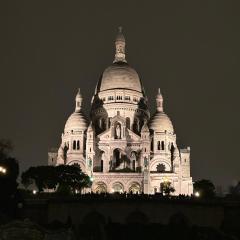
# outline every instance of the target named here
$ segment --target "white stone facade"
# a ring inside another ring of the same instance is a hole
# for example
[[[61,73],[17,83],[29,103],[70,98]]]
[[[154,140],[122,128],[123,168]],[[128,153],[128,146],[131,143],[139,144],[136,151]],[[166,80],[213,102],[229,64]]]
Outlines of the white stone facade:
[[[176,135],[171,121],[167,115],[163,110],[163,99],[162,95],[159,91],[156,97],[156,112],[151,118],[148,108],[145,92],[139,77],[136,71],[128,65],[125,56],[125,39],[120,28],[115,42],[116,50],[115,58],[112,65],[105,70],[97,84],[91,105],[90,121],[88,124],[81,109],[82,101],[82,97],[79,89],[76,98],[76,104],[74,113],[67,120],[63,134],[61,144],[57,153],[49,152],[49,164],[78,164],[84,172],[93,178],[92,192],[143,192],[147,194],[151,194],[161,191],[160,184],[164,181],[170,181],[175,190],[174,195],[183,194],[190,195],[193,191],[192,179],[190,175],[190,148],[183,149],[179,149],[176,142]]]

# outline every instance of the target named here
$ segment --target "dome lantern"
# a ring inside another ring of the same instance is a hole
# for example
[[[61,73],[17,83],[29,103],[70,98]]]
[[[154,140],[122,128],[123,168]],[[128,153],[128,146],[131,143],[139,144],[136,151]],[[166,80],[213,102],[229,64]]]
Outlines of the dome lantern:
[[[82,112],[82,96],[80,92],[80,88],[78,88],[78,90],[77,94],[75,98],[76,105],[75,106],[75,110],[69,117],[65,125],[64,133],[65,132],[70,132],[84,130],[84,132],[87,128],[87,122],[86,118]]]
[[[163,98],[159,87],[158,89],[158,93],[156,97],[156,100],[157,112],[163,112]]]
[[[127,62],[125,58],[125,47],[126,43],[125,42],[125,38],[122,32],[122,27],[120,27],[118,28],[118,32],[115,42],[115,47],[116,51],[115,54],[115,58],[113,62],[113,63],[120,62]]]
[[[81,111],[82,103],[82,96],[80,92],[80,88],[78,88],[78,90],[75,100],[76,103],[75,108],[75,112],[80,112]]]
[[[159,87],[158,92],[158,93],[156,97],[156,112],[152,117],[150,121],[150,129],[151,129],[157,132],[166,132],[166,131],[173,134],[174,132],[173,126],[171,120],[163,110],[163,98]]]

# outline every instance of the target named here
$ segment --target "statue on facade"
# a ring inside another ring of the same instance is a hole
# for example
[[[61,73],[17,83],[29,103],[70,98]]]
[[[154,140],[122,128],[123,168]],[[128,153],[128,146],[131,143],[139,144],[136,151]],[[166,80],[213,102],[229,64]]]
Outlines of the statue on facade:
[[[115,131],[116,140],[117,139],[121,139],[121,129],[120,124],[117,124]]]

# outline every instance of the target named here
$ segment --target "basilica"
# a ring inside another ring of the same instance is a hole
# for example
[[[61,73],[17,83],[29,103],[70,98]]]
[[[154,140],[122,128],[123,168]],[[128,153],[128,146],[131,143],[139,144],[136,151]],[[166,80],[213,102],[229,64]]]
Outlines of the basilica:
[[[173,194],[178,195],[180,194],[191,195],[193,191],[193,186],[192,179],[190,175],[190,147],[180,149],[177,145],[176,136],[172,122],[164,110],[163,97],[159,88],[156,94],[156,112],[151,116],[148,108],[147,97],[142,83],[138,74],[127,62],[125,51],[126,42],[121,28],[119,28],[115,43],[115,56],[112,64],[104,70],[96,86],[94,94],[92,98],[90,116],[89,122],[82,111],[82,103],[83,99],[79,88],[75,100],[75,110],[69,117],[66,122],[64,130],[61,137],[61,143],[57,151],[50,151],[48,154],[48,165],[71,164],[76,164],[80,165],[81,169],[90,176],[93,182],[92,187],[92,192],[107,192],[111,193],[116,192],[126,192],[152,194],[162,191],[161,187],[163,182],[170,182],[175,190]]]

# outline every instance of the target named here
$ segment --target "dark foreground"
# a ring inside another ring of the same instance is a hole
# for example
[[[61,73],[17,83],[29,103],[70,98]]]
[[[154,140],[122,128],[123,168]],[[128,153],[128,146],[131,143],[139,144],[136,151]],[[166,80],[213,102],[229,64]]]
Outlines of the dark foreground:
[[[13,207],[9,208],[10,214],[6,214],[6,209],[1,214],[0,240],[11,239],[16,239],[20,240],[25,239],[49,240],[74,239],[120,239],[155,239],[189,239],[193,240],[204,239],[240,239],[240,201],[237,199],[222,199],[204,200],[191,198],[181,197],[168,198],[160,196],[134,195],[94,195],[94,194],[66,197],[53,194],[43,194],[39,195],[27,195]],[[9,205],[14,206],[11,202]]]

